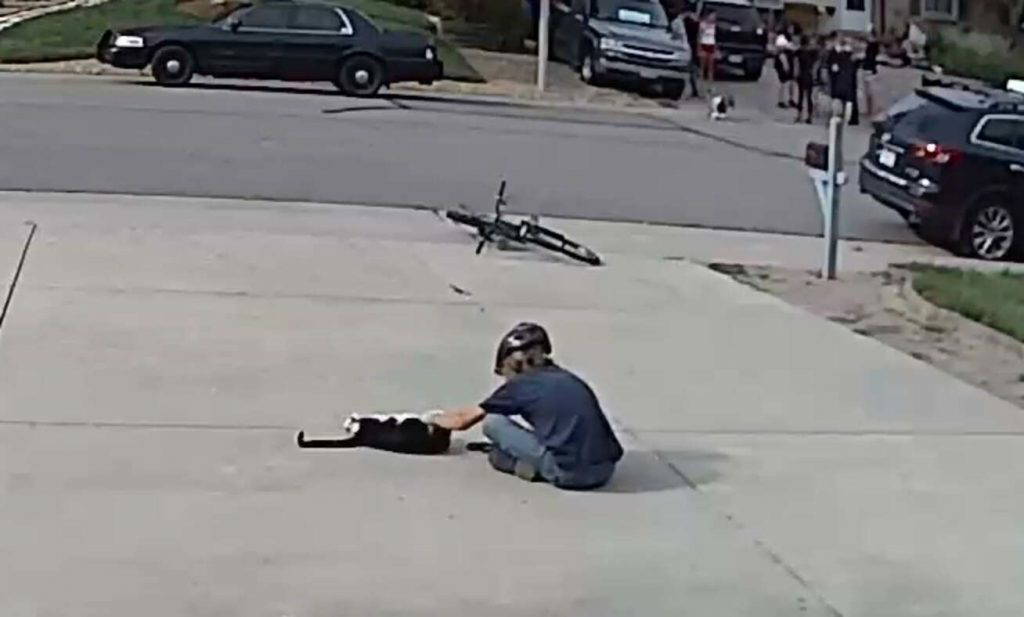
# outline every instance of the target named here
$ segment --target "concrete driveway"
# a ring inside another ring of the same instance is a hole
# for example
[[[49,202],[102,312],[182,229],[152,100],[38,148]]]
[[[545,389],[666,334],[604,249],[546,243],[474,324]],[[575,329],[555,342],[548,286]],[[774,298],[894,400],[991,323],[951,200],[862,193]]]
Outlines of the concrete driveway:
[[[0,197],[0,268],[10,270],[28,217],[41,223],[0,342],[0,609],[3,615],[462,615],[893,615],[1019,615],[1023,609],[1024,533],[1021,526],[1022,411],[887,348],[684,261],[651,258],[650,235],[626,225],[612,241],[574,221],[573,234],[605,254],[609,265],[595,270],[526,253],[472,254],[472,240],[427,212],[297,204],[14,194]],[[488,368],[495,340],[512,322],[533,318],[551,327],[558,359],[593,381],[629,450],[611,486],[597,493],[567,493],[492,473],[478,456],[457,448],[449,457],[415,458],[370,451],[308,452],[293,447],[293,429],[334,430],[347,412],[418,409],[476,401],[493,386]],[[666,233],[666,250],[679,242]]]

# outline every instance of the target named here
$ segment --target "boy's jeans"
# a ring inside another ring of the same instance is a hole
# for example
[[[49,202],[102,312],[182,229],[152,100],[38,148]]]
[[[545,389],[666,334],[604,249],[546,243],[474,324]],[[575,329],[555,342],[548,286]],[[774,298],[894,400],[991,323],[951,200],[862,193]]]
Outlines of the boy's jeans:
[[[489,461],[494,468],[505,473],[514,473],[517,461],[522,461],[537,471],[541,478],[560,488],[581,490],[600,487],[608,482],[614,470],[614,462],[590,466],[579,470],[563,470],[558,467],[551,452],[540,443],[535,434],[507,417],[496,414],[488,414],[484,420],[483,433],[495,445],[489,456]]]

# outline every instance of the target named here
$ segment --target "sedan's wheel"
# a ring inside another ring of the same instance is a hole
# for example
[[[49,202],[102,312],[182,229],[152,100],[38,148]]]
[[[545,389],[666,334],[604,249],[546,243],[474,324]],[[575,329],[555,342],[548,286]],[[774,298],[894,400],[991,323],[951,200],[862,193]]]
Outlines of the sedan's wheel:
[[[336,85],[342,92],[349,96],[368,97],[376,95],[384,83],[384,72],[383,67],[379,61],[372,57],[364,55],[358,55],[345,60],[340,67]]]
[[[194,59],[187,49],[176,46],[170,46],[159,49],[154,55],[151,64],[152,75],[158,84],[165,86],[179,86],[189,83],[194,73]]]
[[[997,200],[983,200],[981,204],[969,211],[963,223],[961,245],[962,252],[970,256],[987,260],[1002,260],[1011,256],[1018,241],[1018,232],[1014,213],[1004,204]]]

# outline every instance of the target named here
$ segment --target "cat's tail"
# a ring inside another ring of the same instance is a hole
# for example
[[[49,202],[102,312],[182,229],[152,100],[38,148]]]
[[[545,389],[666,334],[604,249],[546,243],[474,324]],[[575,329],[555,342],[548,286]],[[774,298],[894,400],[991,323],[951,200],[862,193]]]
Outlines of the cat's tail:
[[[354,436],[343,438],[307,438],[304,431],[300,430],[296,436],[296,442],[299,448],[353,448],[360,445]]]

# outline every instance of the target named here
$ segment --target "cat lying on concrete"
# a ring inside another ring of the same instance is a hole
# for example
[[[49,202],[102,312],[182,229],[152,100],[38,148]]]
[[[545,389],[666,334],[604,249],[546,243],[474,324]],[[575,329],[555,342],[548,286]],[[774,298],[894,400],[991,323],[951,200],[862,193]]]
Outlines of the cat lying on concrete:
[[[304,431],[299,431],[296,440],[299,448],[347,448],[366,447],[394,452],[412,454],[440,454],[448,451],[451,441],[451,431],[437,426],[431,422],[432,417],[441,412],[432,411],[421,414],[387,414],[365,415],[353,414],[342,424],[348,435],[342,438],[311,439],[306,437]]]

